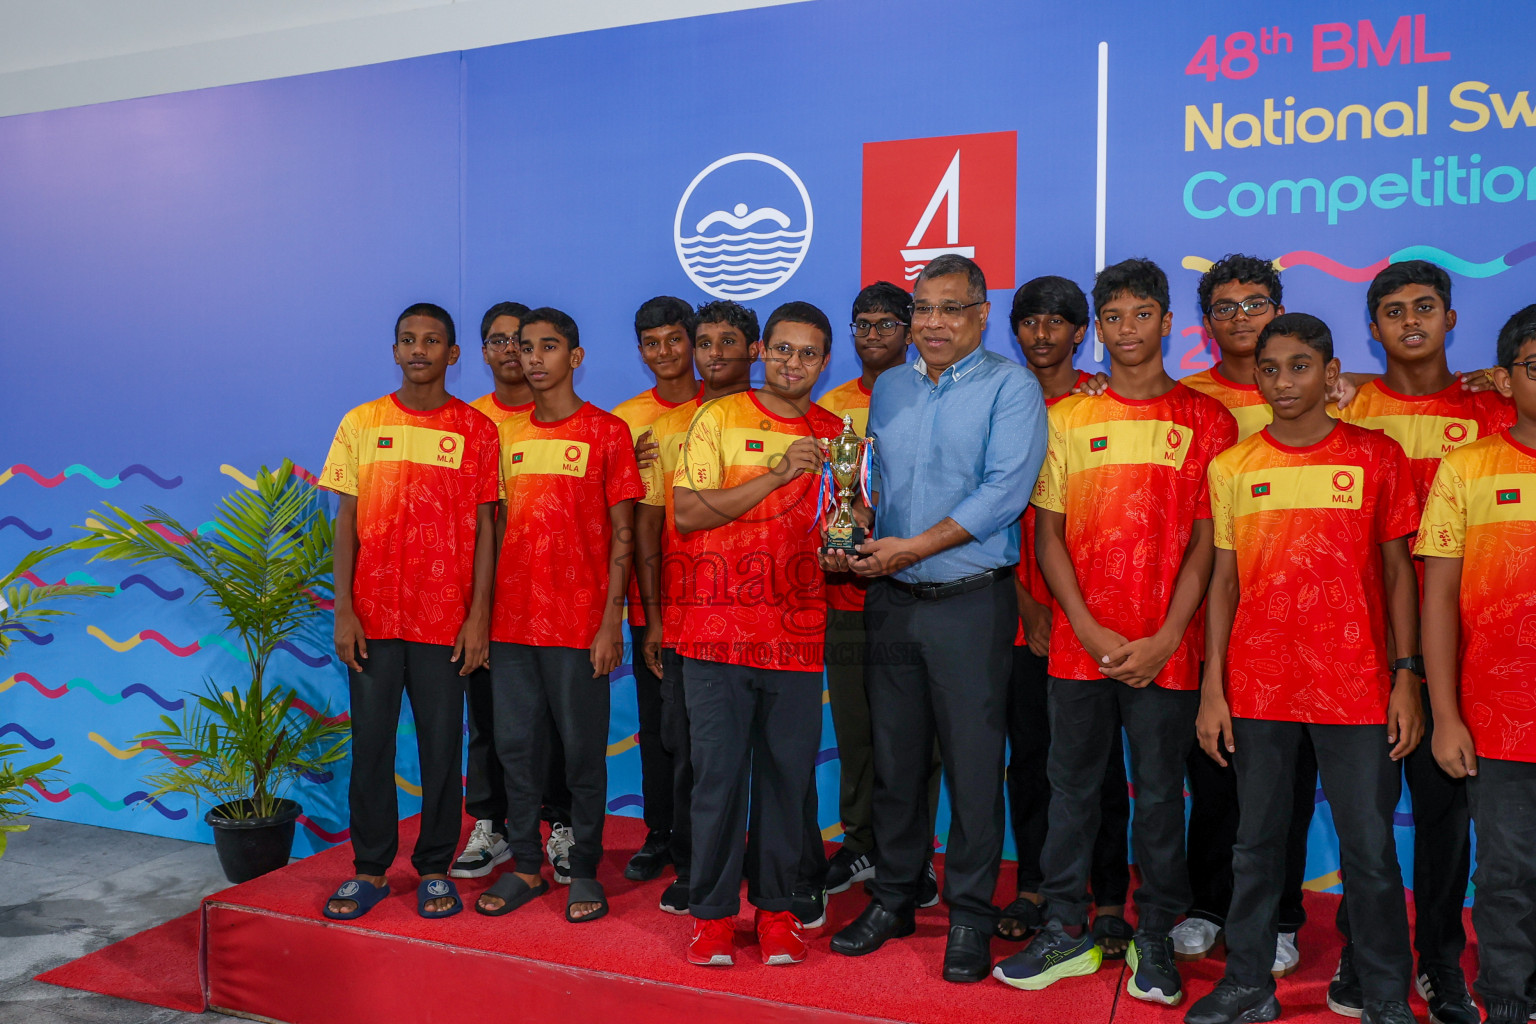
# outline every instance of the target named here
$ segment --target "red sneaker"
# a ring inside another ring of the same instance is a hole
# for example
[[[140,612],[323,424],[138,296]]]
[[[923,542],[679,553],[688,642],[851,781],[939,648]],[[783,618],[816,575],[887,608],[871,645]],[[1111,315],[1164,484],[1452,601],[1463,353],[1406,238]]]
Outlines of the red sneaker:
[[[760,946],[762,962],[767,965],[787,965],[801,962],[806,958],[807,946],[802,936],[802,924],[794,914],[788,911],[765,911],[760,909],[756,911],[755,924]]]
[[[733,950],[734,928],[733,918],[711,920],[695,919],[692,936],[688,949],[688,959],[691,964],[707,966],[731,966],[734,962]]]

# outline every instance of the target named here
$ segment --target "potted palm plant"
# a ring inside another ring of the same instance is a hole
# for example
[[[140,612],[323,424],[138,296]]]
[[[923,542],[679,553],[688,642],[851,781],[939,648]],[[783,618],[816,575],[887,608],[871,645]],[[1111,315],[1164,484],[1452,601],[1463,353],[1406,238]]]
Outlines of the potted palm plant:
[[[92,558],[175,565],[201,585],[191,599],[213,605],[244,649],[249,677],[228,691],[210,677],[202,694],[193,694],[179,721],[162,715],[163,728],[142,734],[140,740],[157,739],[158,771],[145,778],[150,800],[175,791],[211,805],[204,818],[212,828],[221,865],[231,882],[245,881],[287,864],[300,805],[286,795],[304,774],[321,773],[344,757],[350,734],[346,716],[330,717],[328,708],[312,714],[296,706],[297,693],[268,677],[272,658],[281,645],[315,626],[331,570],[332,523],[317,492],[294,474],[293,464],[286,459],[275,473],[262,466],[253,488],[243,488],[224,498],[208,532],[192,530],[159,508],[146,507],[142,519],[110,504],[96,513],[75,546],[95,552]]]
[[[46,560],[67,549],[67,544],[42,548],[25,554],[12,570],[0,577],[0,658],[4,658],[19,632],[44,625],[70,612],[52,606],[58,600],[109,594],[115,591],[111,587],[70,583],[42,584],[23,583],[21,578]],[[18,744],[0,744],[0,857],[6,850],[8,834],[27,830],[25,819],[29,805],[36,800],[37,794],[28,784],[41,785],[58,774],[55,770],[63,758],[59,755],[31,765],[17,765],[14,760],[26,751]]]

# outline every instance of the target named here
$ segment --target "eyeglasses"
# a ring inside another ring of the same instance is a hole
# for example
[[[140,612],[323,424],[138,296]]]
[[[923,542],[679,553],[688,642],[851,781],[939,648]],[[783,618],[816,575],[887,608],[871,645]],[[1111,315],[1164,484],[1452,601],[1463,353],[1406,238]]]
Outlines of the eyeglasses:
[[[765,347],[765,358],[777,362],[788,362],[793,356],[798,355],[802,364],[806,366],[814,366],[820,364],[824,358],[825,354],[821,348],[809,347],[797,348],[785,342]]]
[[[956,320],[960,318],[966,309],[983,304],[987,300],[980,300],[964,304],[947,303],[940,305],[916,305],[913,309],[914,320],[937,316],[947,320]]]
[[[1246,315],[1250,317],[1258,316],[1268,307],[1274,304],[1271,298],[1255,296],[1244,300],[1240,303],[1224,302],[1212,306],[1209,310],[1209,315],[1213,320],[1224,321],[1233,319],[1240,309]]]
[[[483,343],[484,347],[497,350],[505,349],[510,344],[515,344],[517,340],[516,337],[500,334],[495,334],[486,338]]]
[[[1524,367],[1528,379],[1536,380],[1536,359],[1514,362],[1511,365],[1511,370],[1515,367]]]
[[[905,327],[906,323],[893,319],[883,319],[877,322],[857,321],[850,324],[851,333],[856,337],[867,337],[873,329],[876,334],[881,337],[891,337],[899,327]]]

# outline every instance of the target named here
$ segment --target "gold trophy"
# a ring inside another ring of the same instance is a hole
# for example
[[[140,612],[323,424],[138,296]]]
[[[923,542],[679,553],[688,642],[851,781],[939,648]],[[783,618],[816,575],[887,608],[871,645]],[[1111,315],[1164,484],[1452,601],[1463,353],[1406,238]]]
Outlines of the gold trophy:
[[[863,543],[866,530],[855,521],[852,512],[852,503],[856,490],[867,483],[869,439],[861,438],[853,429],[851,417],[845,415],[843,433],[827,442],[826,469],[835,485],[836,509],[826,528],[825,549],[852,552],[857,545]]]

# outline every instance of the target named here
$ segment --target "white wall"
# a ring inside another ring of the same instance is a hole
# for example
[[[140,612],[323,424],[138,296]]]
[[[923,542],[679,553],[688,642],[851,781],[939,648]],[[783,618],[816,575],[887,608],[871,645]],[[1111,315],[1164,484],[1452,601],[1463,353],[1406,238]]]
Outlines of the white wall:
[[[805,0],[0,0],[0,116],[322,71],[568,33]]]

